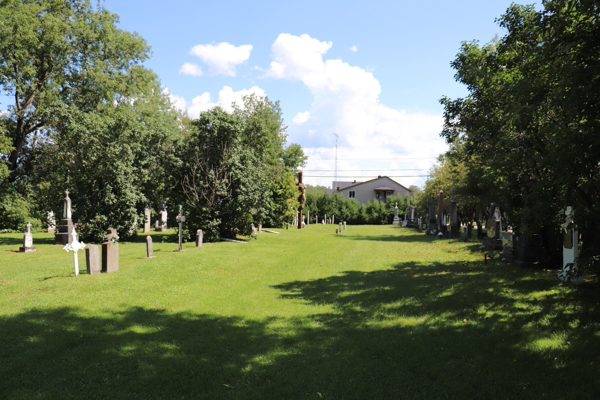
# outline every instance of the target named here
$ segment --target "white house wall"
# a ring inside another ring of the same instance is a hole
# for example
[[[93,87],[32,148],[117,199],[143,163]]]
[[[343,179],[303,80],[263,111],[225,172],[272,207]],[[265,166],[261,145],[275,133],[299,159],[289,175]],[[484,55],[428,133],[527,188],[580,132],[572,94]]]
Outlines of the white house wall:
[[[403,196],[410,193],[407,189],[393,181],[392,179],[385,177],[366,182],[356,186],[339,190],[343,196],[348,198],[348,194],[351,190],[355,192],[355,198],[362,204],[366,204],[370,201],[376,200],[376,195],[375,188],[382,187],[389,187],[395,190],[391,195],[401,195]]]

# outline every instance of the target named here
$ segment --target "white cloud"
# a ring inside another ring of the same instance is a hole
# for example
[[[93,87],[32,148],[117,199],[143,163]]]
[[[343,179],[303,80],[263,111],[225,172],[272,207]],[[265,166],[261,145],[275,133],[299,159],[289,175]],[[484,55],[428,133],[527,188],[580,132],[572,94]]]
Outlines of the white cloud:
[[[206,64],[211,75],[219,75],[236,76],[236,67],[249,59],[253,48],[252,45],[235,46],[226,42],[215,44],[197,45],[192,48],[189,53],[198,57]]]
[[[202,69],[197,65],[192,63],[187,63],[186,61],[181,67],[179,72],[187,75],[196,76],[201,76],[204,74]]]
[[[272,45],[272,61],[264,76],[279,79],[299,80],[306,86],[313,96],[308,129],[324,127],[319,135],[307,134],[305,128],[296,132],[290,128],[290,139],[302,143],[304,138],[309,145],[304,144],[305,150],[310,156],[307,169],[318,169],[318,163],[324,163],[326,158],[332,159],[335,143],[332,132],[340,134],[338,154],[340,161],[338,169],[342,169],[344,159],[348,161],[348,168],[361,169],[390,169],[392,163],[402,161],[402,168],[428,168],[437,156],[448,148],[439,135],[443,122],[442,115],[393,109],[380,103],[381,85],[372,73],[338,59],[325,60],[324,56],[332,46],[332,42],[322,42],[307,35],[295,36],[288,34],[280,34]],[[397,178],[405,186],[424,180],[417,178]],[[331,184],[332,179],[321,179],[310,183]],[[420,175],[424,173],[401,173],[396,175]],[[384,173],[373,173],[377,175],[393,175]]]
[[[292,120],[293,123],[299,125],[301,125],[309,120],[310,112],[300,112],[296,114],[296,115]]]
[[[169,95],[174,106],[181,110],[186,111],[187,109],[188,116],[192,118],[198,118],[199,114],[215,107],[216,106],[220,106],[229,113],[233,111],[232,103],[234,102],[239,105],[243,104],[243,96],[254,94],[260,97],[265,97],[265,91],[258,86],[254,86],[249,89],[244,89],[237,91],[233,91],[232,87],[226,86],[221,90],[219,92],[218,101],[214,102],[210,93],[206,92],[193,98],[190,104],[182,97],[170,93],[166,87],[163,91]]]
[[[358,47],[355,45],[354,45],[348,49],[353,52],[358,52]]]

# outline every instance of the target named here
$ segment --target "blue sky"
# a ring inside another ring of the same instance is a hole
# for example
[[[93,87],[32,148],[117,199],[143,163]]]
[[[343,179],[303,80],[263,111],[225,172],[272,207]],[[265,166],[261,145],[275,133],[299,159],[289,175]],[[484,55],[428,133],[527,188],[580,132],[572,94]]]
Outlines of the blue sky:
[[[441,1],[266,1],[104,0],[103,5],[110,11],[120,15],[120,28],[138,32],[152,46],[152,56],[145,65],[156,72],[178,106],[193,116],[215,104],[223,105],[249,92],[267,95],[271,100],[280,100],[288,128],[289,143],[300,143],[310,157],[306,175],[333,175],[333,172],[316,173],[312,170],[334,170],[334,132],[339,134],[338,175],[361,180],[360,176],[382,175],[399,176],[423,174],[427,171],[399,171],[407,169],[428,169],[446,146],[439,136],[442,120],[441,96],[460,97],[466,94],[466,89],[454,81],[454,73],[449,64],[457,52],[462,41],[478,40],[485,43],[504,31],[493,21],[511,4],[510,0],[473,1],[469,0]],[[425,178],[393,178],[403,184],[422,184]],[[307,182],[331,185],[332,177],[307,178]]]

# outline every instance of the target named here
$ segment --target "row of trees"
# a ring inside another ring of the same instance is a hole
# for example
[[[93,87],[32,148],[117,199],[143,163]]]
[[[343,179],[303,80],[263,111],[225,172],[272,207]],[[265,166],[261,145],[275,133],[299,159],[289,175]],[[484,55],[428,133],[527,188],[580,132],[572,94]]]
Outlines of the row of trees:
[[[336,221],[345,221],[349,224],[355,225],[364,224],[375,225],[392,224],[396,203],[401,217],[407,212],[407,206],[416,204],[416,198],[413,194],[404,196],[396,195],[388,197],[387,202],[373,201],[365,205],[360,203],[358,200],[345,197],[338,193],[329,194],[326,188],[317,186],[317,187],[308,186],[306,194],[305,212],[310,211],[311,222],[318,215],[321,220],[326,214],[328,217],[335,216]]]
[[[422,212],[427,199],[442,189],[456,188],[465,219],[475,219],[483,214],[490,202],[498,203],[508,223],[519,237],[537,237],[543,245],[548,260],[560,260],[560,224],[565,221],[564,211],[568,205],[575,209],[575,223],[582,234],[584,250],[580,261],[593,266],[600,251],[600,125],[600,23],[600,7],[597,2],[589,0],[545,0],[541,11],[529,6],[512,5],[497,21],[508,33],[483,47],[476,42],[463,43],[459,53],[451,64],[456,71],[456,80],[468,86],[468,97],[456,99],[443,98],[445,122],[442,135],[452,147],[433,173],[434,179],[427,184],[421,206]]]
[[[247,97],[230,114],[217,107],[192,120],[174,108],[155,74],[141,64],[149,57],[150,47],[141,36],[117,28],[118,16],[101,7],[94,8],[88,0],[1,0],[0,5],[0,81],[2,93],[15,100],[0,119],[0,229],[21,229],[26,219],[36,218],[38,227],[45,219],[47,211],[54,210],[60,219],[65,188],[71,192],[74,219],[81,224],[80,231],[86,241],[99,241],[109,226],[116,228],[120,236],[127,237],[132,227],[142,222],[144,208],[168,209],[172,225],[180,203],[188,216],[188,233],[203,228],[207,240],[249,232],[251,222],[278,225],[295,210],[297,193],[293,170],[305,164],[306,158],[299,145],[286,146],[287,137],[280,106],[267,98]]]

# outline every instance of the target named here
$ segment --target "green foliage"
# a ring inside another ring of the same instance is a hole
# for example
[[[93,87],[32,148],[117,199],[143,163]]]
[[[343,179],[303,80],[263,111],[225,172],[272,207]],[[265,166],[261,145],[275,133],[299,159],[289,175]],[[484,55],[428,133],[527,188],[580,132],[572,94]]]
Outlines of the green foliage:
[[[497,192],[494,196],[509,216],[511,225],[518,234],[541,234],[549,258],[560,259],[560,241],[556,240],[564,209],[570,205],[577,211],[576,223],[583,234],[583,246],[596,246],[599,253],[598,228],[600,224],[600,176],[597,169],[600,164],[600,108],[600,71],[597,61],[598,44],[597,33],[598,8],[594,1],[550,0],[543,3],[544,9],[537,11],[534,6],[511,5],[498,22],[508,33],[484,47],[475,42],[464,42],[452,65],[457,70],[456,79],[467,86],[470,94],[465,98],[440,100],[445,108],[445,122],[442,134],[450,144],[459,141],[464,144],[464,163],[476,162],[484,177],[496,186]]]
[[[53,126],[64,115],[63,108],[76,108],[82,111],[93,112],[100,103],[112,102],[116,95],[125,96],[138,92],[136,76],[131,73],[134,66],[147,58],[150,47],[137,35],[117,29],[118,16],[105,10],[94,11],[89,0],[3,0],[0,4],[0,84],[3,94],[15,99],[15,103],[10,107],[10,118],[14,123],[10,135],[14,149],[9,158],[11,169],[16,169],[19,157],[29,135],[36,130]]]
[[[137,67],[132,73],[136,75],[137,84],[140,90],[134,99],[121,99],[112,103],[98,106],[94,113],[83,112],[77,109],[65,109],[55,131],[51,136],[52,141],[41,148],[33,163],[34,190],[39,193],[38,207],[48,210],[61,210],[65,189],[70,189],[72,201],[74,221],[81,223],[81,233],[84,240],[99,242],[109,227],[114,227],[122,238],[127,237],[131,228],[142,219],[143,207],[150,203],[150,193],[160,192],[164,166],[169,159],[172,149],[171,142],[179,131],[176,115],[170,110],[171,105],[167,97],[160,93],[160,86],[154,74]],[[142,87],[141,82],[145,82],[146,87]]]
[[[304,152],[302,148],[299,144],[291,144],[286,148],[285,148],[282,154],[283,163],[287,167],[293,170],[301,169],[306,166],[306,162],[309,156],[305,156]]]
[[[244,140],[245,123],[242,117],[236,114],[229,114],[217,106],[212,110],[201,114],[199,119],[192,122],[192,129],[189,136],[182,145],[180,151],[181,163],[178,174],[182,190],[177,195],[178,187],[171,197],[184,206],[186,213],[186,227],[188,236],[195,235],[196,229],[202,229],[207,241],[217,241],[220,237],[235,238],[237,234],[247,234],[251,232],[251,221],[265,215],[269,197],[268,187],[260,159]]]
[[[0,229],[18,232],[24,232],[24,223],[31,222],[32,224],[32,229],[38,231],[43,228],[40,220],[36,218],[32,217],[32,212],[29,204],[26,199],[15,190],[10,188],[12,186],[6,183],[0,187]]]
[[[415,201],[413,196],[409,195],[404,196],[396,195],[388,197],[387,202],[372,201],[365,205],[361,204],[358,200],[346,198],[336,191],[330,195],[325,187],[315,187],[309,186],[306,192],[306,209],[310,210],[311,220],[314,220],[318,213],[320,221],[327,214],[328,218],[335,215],[336,221],[345,221],[349,224],[356,225],[366,224],[373,225],[391,224],[393,219],[395,204],[398,203],[399,215],[406,213],[408,205],[413,205]]]

